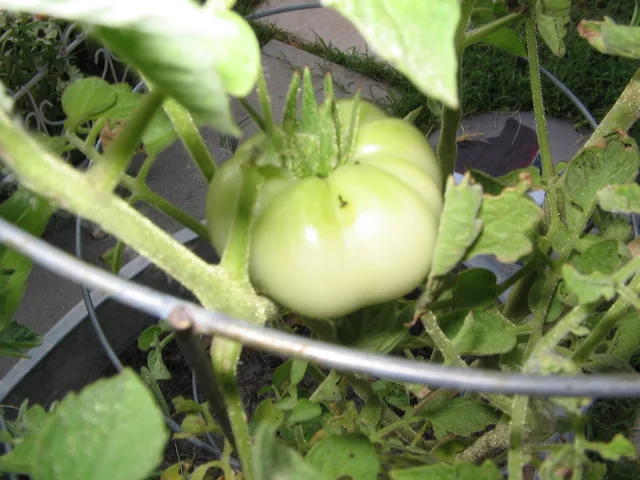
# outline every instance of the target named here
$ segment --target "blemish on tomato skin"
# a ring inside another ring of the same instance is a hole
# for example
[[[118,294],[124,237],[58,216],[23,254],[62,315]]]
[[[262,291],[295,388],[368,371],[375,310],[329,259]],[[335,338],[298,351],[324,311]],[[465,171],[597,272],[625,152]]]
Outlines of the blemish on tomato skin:
[[[348,202],[344,200],[342,196],[340,195],[339,194],[338,199],[340,203],[340,208],[344,208],[348,206]]]

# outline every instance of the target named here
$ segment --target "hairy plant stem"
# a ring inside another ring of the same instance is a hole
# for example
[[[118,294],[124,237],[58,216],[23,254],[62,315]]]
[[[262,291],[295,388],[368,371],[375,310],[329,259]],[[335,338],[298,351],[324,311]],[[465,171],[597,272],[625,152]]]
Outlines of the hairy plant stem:
[[[523,449],[524,432],[525,424],[529,406],[529,397],[521,395],[517,395],[513,398],[511,417],[511,422],[509,430],[509,439],[510,447],[508,455],[508,478],[511,480],[522,480],[525,461]]]
[[[436,316],[430,311],[421,315],[420,318],[424,326],[426,331],[433,341],[437,349],[444,357],[445,363],[453,366],[465,368],[469,367],[458,355],[452,343],[440,328]],[[506,414],[511,414],[511,400],[506,396],[498,394],[480,394],[496,407]]]
[[[182,106],[173,99],[167,99],[163,105],[164,112],[167,114],[176,132],[190,154],[196,166],[206,182],[210,183],[217,169],[216,163],[202,137],[193,116]]]
[[[456,55],[458,59],[458,70],[457,74],[458,98],[460,106],[456,108],[451,108],[445,105],[442,110],[441,119],[441,130],[437,148],[437,155],[441,170],[443,181],[443,185],[446,185],[448,177],[454,173],[457,154],[457,132],[462,116],[462,111],[461,107],[462,99],[462,61],[465,45],[465,31],[472,13],[476,0],[462,0],[460,4],[460,18],[457,30],[455,36],[455,45]]]
[[[394,432],[406,442],[413,442],[418,434],[411,428],[410,423],[406,419],[402,419],[391,410],[387,405],[383,403],[382,412],[381,423],[384,427],[386,434]],[[349,373],[341,373],[350,384],[357,395],[362,399],[364,403],[367,403],[377,396],[369,380]],[[419,442],[422,444],[424,439]]]
[[[121,179],[120,184],[127,188],[132,194],[136,196],[138,201],[144,202],[190,229],[204,240],[210,241],[210,235],[208,229],[199,221],[161,196],[152,191],[148,186],[125,174]]]
[[[474,29],[464,34],[464,42],[463,44],[465,48],[471,45],[479,42],[485,39],[492,34],[503,28],[510,26],[522,20],[523,17],[521,13],[510,13],[491,22]]]
[[[483,435],[470,446],[456,456],[456,460],[474,463],[480,463],[486,458],[493,455],[498,451],[508,447],[509,443],[509,424],[505,422],[497,424],[495,428]]]
[[[120,180],[121,175],[125,172],[139,144],[141,136],[151,121],[155,112],[160,108],[165,98],[164,94],[153,90],[142,97],[130,120],[122,131],[113,142],[100,162],[90,169],[88,174],[95,189],[109,192],[113,190]]]
[[[127,199],[128,205],[133,205],[138,201],[143,201],[159,211],[190,229],[201,238],[210,242],[210,235],[208,230],[204,225],[188,214],[151,190],[140,178],[140,172],[136,178],[131,177],[125,174],[121,178],[119,183],[126,188],[132,193],[132,198]],[[94,163],[102,161],[101,155],[89,144],[85,143],[73,134],[68,134],[67,136],[74,147],[78,149],[88,158]],[[151,163],[147,157],[144,164]],[[142,178],[146,177],[146,171]]]
[[[242,170],[242,185],[233,225],[224,250],[220,264],[236,282],[251,288],[248,266],[250,229],[253,218],[253,211],[264,179],[255,168],[247,168]]]
[[[534,17],[530,16],[526,19],[526,28],[527,46],[530,69],[530,79],[539,146],[542,158],[543,168],[542,178],[546,181],[549,190],[547,194],[547,205],[550,211],[552,229],[560,220],[554,178],[555,174],[550,149],[543,102],[537,47],[536,24]],[[524,432],[529,404],[529,396],[517,395],[513,397],[511,413],[511,423],[509,429],[508,478],[515,480],[522,480],[525,460],[523,449]],[[542,335],[543,328],[550,305],[552,296],[561,277],[555,272],[551,272],[543,286],[540,300],[535,310],[533,318],[530,323],[532,332],[527,342],[523,358],[528,362]],[[568,256],[570,251],[561,256]]]
[[[634,74],[632,78],[614,105],[593,133],[585,145],[586,148],[593,145],[600,139],[617,129],[625,131],[629,130],[640,117],[640,67]]]

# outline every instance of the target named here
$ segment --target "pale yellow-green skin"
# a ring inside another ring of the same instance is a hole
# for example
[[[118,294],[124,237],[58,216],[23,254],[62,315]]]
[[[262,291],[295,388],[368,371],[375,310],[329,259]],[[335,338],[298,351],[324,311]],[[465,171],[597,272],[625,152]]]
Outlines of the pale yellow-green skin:
[[[431,147],[417,129],[400,120],[389,118],[373,105],[363,103],[361,107],[361,124],[354,154],[348,163],[331,172],[326,178],[310,177],[295,179],[285,172],[277,172],[265,182],[256,206],[256,219],[252,229],[250,256],[250,274],[255,285],[273,299],[299,314],[317,318],[331,318],[347,314],[359,308],[392,300],[409,292],[424,280],[430,269],[442,204],[440,172]],[[212,182],[207,201],[207,219],[215,248],[222,252],[231,227],[240,189],[239,166],[248,159],[249,146],[242,146],[233,159],[222,167]],[[393,151],[381,147],[372,152],[368,144],[385,144],[385,138],[401,138],[392,142]],[[349,113],[338,103],[344,118]]]

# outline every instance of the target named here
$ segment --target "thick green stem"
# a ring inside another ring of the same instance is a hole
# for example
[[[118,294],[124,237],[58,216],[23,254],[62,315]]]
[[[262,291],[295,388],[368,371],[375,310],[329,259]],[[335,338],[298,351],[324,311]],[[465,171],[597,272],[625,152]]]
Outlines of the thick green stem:
[[[559,343],[571,332],[577,329],[584,321],[591,312],[596,308],[596,304],[582,305],[573,308],[571,311],[555,324],[553,328],[536,343],[529,360],[525,368],[526,371],[531,371],[531,366],[542,358],[546,354],[554,350]]]
[[[242,397],[237,384],[236,377],[237,364],[242,351],[242,345],[221,337],[215,337],[211,349],[211,355],[212,363],[225,404],[235,443],[236,451],[242,467],[243,479],[250,480],[254,478],[251,459],[251,445],[246,414]]]
[[[605,339],[620,317],[629,307],[629,303],[627,298],[620,296],[609,309],[584,341],[576,350],[571,359],[579,365],[586,363],[591,355],[604,339]],[[636,275],[627,286],[633,292],[638,292],[640,289],[640,275]]]
[[[640,67],[634,74],[632,78],[614,105],[593,133],[586,143],[586,147],[594,145],[600,139],[617,129],[625,131],[628,131],[631,127],[640,117]]]
[[[145,183],[148,175],[152,166],[156,159],[156,155],[149,155],[145,159],[136,176],[136,179],[141,183]]]
[[[441,130],[437,148],[437,156],[440,164],[443,180],[443,185],[446,185],[447,178],[454,173],[457,154],[457,132],[462,116],[462,111],[461,106],[454,109],[444,106],[442,110],[441,119]],[[461,14],[455,38],[455,44],[456,54],[458,58],[458,97],[460,105],[462,104],[462,60],[465,44],[465,31],[472,13],[476,0],[462,0],[460,7]]]
[[[234,222],[221,259],[221,265],[235,281],[248,285],[250,284],[248,268],[249,245],[250,229],[252,221],[254,207],[256,203],[259,191],[262,184],[263,178],[255,168],[247,168],[242,171],[243,182],[236,211]]]
[[[440,351],[444,357],[446,363],[457,367],[468,368],[468,366],[458,355],[455,348],[451,342],[440,328],[436,316],[430,311],[420,317],[426,331],[433,341],[438,351]],[[496,407],[505,413],[509,414],[511,409],[511,401],[507,396],[496,394],[482,394],[483,397],[487,399]]]
[[[163,106],[164,111],[168,116],[176,132],[190,154],[196,166],[207,183],[210,183],[216,171],[217,167],[215,162],[210,152],[201,135],[197,125],[192,115],[182,106],[172,99],[168,99]]]
[[[210,235],[208,229],[199,221],[161,196],[152,191],[148,186],[142,184],[132,177],[126,175],[121,178],[120,183],[138,197],[137,199],[146,203],[153,207],[162,213],[173,219],[190,229],[200,237],[205,240],[210,241]]]
[[[523,476],[523,470],[525,463],[525,459],[523,451],[523,446],[525,423],[528,411],[529,397],[526,396],[516,395],[513,400],[511,416],[511,423],[509,433],[509,437],[510,447],[508,457],[508,476],[509,480],[522,480]]]
[[[431,312],[427,312],[420,317],[426,331],[433,341],[436,347],[443,355],[445,360],[445,364],[466,368],[467,364],[459,357],[453,345],[449,339],[440,328],[436,316]]]
[[[126,171],[130,161],[139,145],[140,139],[154,115],[163,103],[165,96],[158,91],[151,90],[147,95],[143,96],[127,125],[109,147],[101,161],[90,170],[89,174],[95,189],[109,192],[113,190],[120,180],[121,175]]]
[[[456,456],[456,460],[479,464],[485,459],[493,455],[497,452],[505,448],[509,445],[509,423],[498,423],[495,428],[483,435],[470,446]]]
[[[510,13],[489,23],[474,29],[464,35],[464,46],[465,48],[471,45],[479,42],[485,39],[492,34],[503,28],[513,25],[522,19],[522,14],[518,13]]]
[[[536,125],[539,146],[542,162],[542,179],[547,183],[554,175],[554,167],[552,159],[544,109],[540,71],[538,58],[537,35],[536,21],[533,16],[529,16],[526,20],[526,31],[527,47],[529,63],[529,72]]]
[[[59,207],[98,224],[107,232],[118,238],[194,293],[206,308],[217,310],[241,318],[250,319],[256,323],[266,321],[276,315],[276,308],[270,301],[256,295],[253,291],[233,281],[224,269],[206,263],[186,247],[178,243],[174,239],[122,199],[108,191],[96,188],[92,177],[75,169],[60,158],[47,152],[25,131],[14,125],[6,114],[0,112],[0,153],[5,163],[13,172],[21,184],[55,202]]]

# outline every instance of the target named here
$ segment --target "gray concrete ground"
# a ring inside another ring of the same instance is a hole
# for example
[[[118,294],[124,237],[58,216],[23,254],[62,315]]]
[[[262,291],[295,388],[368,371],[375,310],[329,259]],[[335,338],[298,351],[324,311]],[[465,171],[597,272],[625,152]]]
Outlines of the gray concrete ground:
[[[288,32],[299,39],[308,43],[314,43],[319,38],[345,52],[355,51],[362,54],[367,53],[375,56],[375,51],[370,47],[355,27],[337,12],[328,8],[320,9],[307,9],[294,12],[288,12],[263,18],[262,22],[272,24]],[[263,11],[275,8],[287,7],[297,5],[319,3],[312,0],[267,0],[257,11]]]

